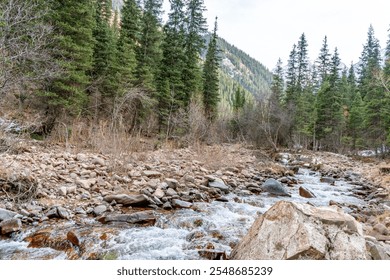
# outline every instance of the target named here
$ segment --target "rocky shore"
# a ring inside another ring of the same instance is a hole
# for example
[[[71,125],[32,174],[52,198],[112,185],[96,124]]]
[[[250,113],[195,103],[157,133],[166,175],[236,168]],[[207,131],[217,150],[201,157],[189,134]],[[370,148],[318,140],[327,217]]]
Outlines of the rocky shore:
[[[58,225],[62,222],[72,222],[80,226],[91,220],[102,226],[95,226],[100,240],[107,239],[107,228],[101,232],[101,227],[108,226],[109,231],[115,232],[119,228],[137,226],[149,226],[154,224],[158,215],[182,209],[194,209],[194,203],[199,202],[209,203],[215,201],[227,202],[229,194],[234,194],[239,203],[239,197],[253,196],[266,192],[274,196],[289,195],[289,187],[301,185],[295,175],[299,168],[306,168],[321,172],[321,180],[332,185],[338,180],[344,180],[356,186],[353,195],[367,201],[367,207],[340,205],[336,202],[329,202],[335,208],[350,207],[351,211],[349,216],[357,223],[361,223],[361,231],[357,231],[359,236],[359,242],[366,247],[362,255],[344,254],[344,258],[373,259],[388,259],[390,252],[390,207],[388,189],[370,177],[364,169],[367,164],[354,161],[348,157],[328,153],[306,154],[282,153],[270,156],[263,152],[251,150],[238,145],[205,146],[180,149],[170,149],[115,156],[97,154],[85,151],[67,150],[59,146],[46,147],[32,144],[18,153],[2,153],[0,161],[0,240],[11,239],[20,232],[32,232],[24,239],[32,248],[43,248],[48,247],[65,252],[69,259],[86,259],[101,258],[97,252],[83,252],[94,239],[89,237],[88,242],[82,232],[70,229],[62,234],[54,234]],[[229,257],[210,248],[204,248],[198,252],[202,257],[212,259]],[[337,259],[334,254],[311,255],[306,252],[299,255],[314,259],[318,258]],[[302,197],[309,198],[315,196],[311,191],[300,186],[299,193]],[[272,256],[255,255],[267,258],[289,258],[288,255],[279,255],[275,252]],[[244,254],[240,257],[236,247],[233,258],[251,258]],[[263,214],[263,224],[267,216]],[[280,242],[273,239],[272,244]]]

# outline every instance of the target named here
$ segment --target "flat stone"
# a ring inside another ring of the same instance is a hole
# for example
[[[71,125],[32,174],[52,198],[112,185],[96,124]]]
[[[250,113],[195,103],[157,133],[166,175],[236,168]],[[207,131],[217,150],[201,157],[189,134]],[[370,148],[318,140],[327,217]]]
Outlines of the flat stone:
[[[172,205],[176,208],[191,208],[193,204],[192,203],[177,199],[172,199]]]
[[[16,215],[18,214],[15,212],[0,208],[0,221],[7,220],[12,218]]]
[[[299,194],[301,197],[310,198],[314,198],[316,197],[314,193],[313,193],[309,190],[308,189],[301,186],[299,189]]]
[[[98,219],[101,223],[105,224],[115,222],[117,222],[135,224],[154,223],[156,219],[156,216],[154,211],[141,211],[143,212],[138,212],[130,214],[117,214],[107,215],[102,217]]]
[[[147,197],[148,196],[142,195],[144,194],[138,195],[137,195],[117,194],[113,195],[109,195],[104,197],[104,201],[110,203],[115,200],[117,204],[121,204],[125,206],[146,206],[150,203]]]
[[[1,234],[5,235],[11,233],[20,231],[22,227],[22,223],[20,219],[10,218],[12,219],[5,220],[1,222],[0,223]]]
[[[143,172],[142,170],[142,175],[150,178],[157,178],[162,176],[162,173],[155,171],[148,170],[144,170]]]
[[[103,214],[103,213],[107,211],[107,207],[104,205],[99,205],[95,207],[93,211],[94,215],[99,216]]]

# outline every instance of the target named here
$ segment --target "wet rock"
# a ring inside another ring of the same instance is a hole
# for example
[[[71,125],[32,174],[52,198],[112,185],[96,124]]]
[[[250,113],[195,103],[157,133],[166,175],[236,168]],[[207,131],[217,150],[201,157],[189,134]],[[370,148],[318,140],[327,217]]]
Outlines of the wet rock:
[[[268,179],[261,187],[263,190],[273,195],[282,196],[291,196],[286,189],[283,184],[278,181],[274,179]]]
[[[95,207],[93,211],[93,212],[95,216],[99,216],[103,214],[103,213],[107,211],[107,207],[104,205],[99,205]]]
[[[366,253],[365,240],[362,234],[362,226],[350,215],[337,211],[337,209],[329,207],[324,207],[316,208],[307,204],[301,204],[290,202],[282,201],[277,203],[270,209],[256,220],[247,234],[235,248],[232,253],[231,259],[238,260],[246,260],[273,259],[277,260],[290,259],[327,259],[331,260],[341,259],[348,260],[367,259]]]
[[[156,219],[156,216],[154,211],[144,211],[142,212],[138,212],[130,214],[117,214],[107,215],[102,217],[98,219],[101,223],[105,224],[115,222],[125,223],[136,224],[154,223]]]
[[[20,231],[22,227],[22,223],[20,219],[12,218],[11,219],[5,220],[4,219],[1,223],[0,221],[0,227],[1,233],[2,235],[6,235],[11,233]]]
[[[226,260],[228,259],[226,253],[227,252],[223,252],[215,250],[209,249],[210,250],[207,249],[203,250],[199,250],[198,252],[200,256],[201,257],[205,259],[212,260]]]
[[[310,198],[314,198],[316,197],[314,193],[313,193],[309,190],[301,186],[299,189],[299,194],[301,197]]]
[[[216,179],[215,181],[212,181],[208,183],[208,187],[218,189],[224,192],[225,193],[229,193],[229,186],[225,185],[225,183],[221,180]]]
[[[172,199],[172,205],[176,208],[190,208],[192,207],[192,203],[177,199]]]
[[[143,172],[142,170],[142,175],[147,177],[150,178],[157,178],[162,176],[162,173],[155,171],[148,170],[144,170]]]
[[[72,231],[68,231],[67,236],[67,240],[75,246],[79,247],[80,246],[80,242],[78,236]]]
[[[334,178],[330,177],[321,177],[320,180],[320,182],[325,183],[327,183],[331,185],[335,185],[336,180]]]
[[[225,202],[229,202],[229,199],[223,196],[219,196],[221,197],[217,197],[216,200],[216,201]]]
[[[148,196],[142,195],[144,194],[138,195],[137,195],[117,194],[113,195],[109,195],[104,197],[104,201],[110,203],[115,200],[117,204],[121,204],[125,206],[146,206],[150,203],[147,197]]]
[[[0,208],[0,221],[7,220],[12,218],[16,215],[18,214],[15,212]]]

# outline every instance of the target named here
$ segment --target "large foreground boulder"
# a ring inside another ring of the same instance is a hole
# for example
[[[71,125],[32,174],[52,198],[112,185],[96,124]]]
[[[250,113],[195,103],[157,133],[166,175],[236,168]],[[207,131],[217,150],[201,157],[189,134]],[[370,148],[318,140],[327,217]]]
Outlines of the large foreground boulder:
[[[261,259],[274,260],[299,259],[309,260],[316,259],[339,260],[349,260],[366,259],[366,243],[362,231],[362,226],[353,217],[338,210],[337,208],[329,207],[322,207],[318,208],[305,204],[281,201],[277,203],[264,214],[257,219],[250,229],[248,233],[235,248],[231,255],[231,259],[240,260]]]

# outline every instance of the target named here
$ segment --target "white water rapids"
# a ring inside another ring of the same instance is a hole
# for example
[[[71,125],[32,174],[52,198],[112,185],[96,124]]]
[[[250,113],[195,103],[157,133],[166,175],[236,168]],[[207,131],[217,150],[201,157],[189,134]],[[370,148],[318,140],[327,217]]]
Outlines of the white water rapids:
[[[366,202],[354,196],[352,190],[356,187],[342,180],[337,180],[334,186],[320,182],[320,174],[306,169],[300,169],[300,173],[295,176],[301,183],[288,188],[292,197],[274,197],[264,193],[257,195],[243,196],[239,197],[233,193],[227,196],[229,202],[194,203],[193,209],[185,209],[173,211],[167,214],[161,214],[154,226],[150,227],[141,227],[121,228],[106,241],[96,241],[92,246],[91,250],[100,252],[104,255],[110,255],[117,259],[158,260],[184,260],[203,259],[198,250],[212,250],[218,252],[224,252],[229,255],[232,249],[247,232],[259,214],[263,213],[280,200],[285,200],[303,203],[310,202],[313,206],[327,206],[331,200],[344,205],[364,206]],[[0,241],[0,259],[63,259],[67,257],[65,253],[51,249],[35,249],[27,248],[28,243],[22,240],[32,232],[24,232],[9,239]],[[299,186],[304,187],[316,195],[316,198],[307,199],[299,196]],[[90,225],[92,237],[95,226],[102,227],[98,222],[92,222]],[[351,211],[348,207],[344,207],[346,212]]]

